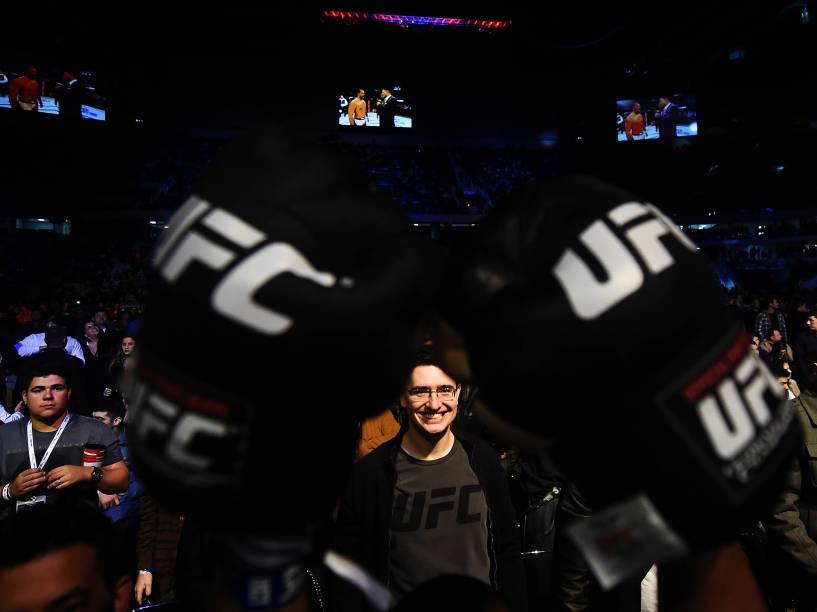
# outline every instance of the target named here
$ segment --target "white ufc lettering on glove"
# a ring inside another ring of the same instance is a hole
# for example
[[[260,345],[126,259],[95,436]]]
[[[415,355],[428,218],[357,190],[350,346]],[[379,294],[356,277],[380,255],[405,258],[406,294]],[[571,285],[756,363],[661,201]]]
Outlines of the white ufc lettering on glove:
[[[285,333],[293,324],[292,318],[255,301],[254,294],[271,279],[283,273],[290,273],[325,287],[335,286],[337,280],[333,274],[316,270],[299,251],[287,243],[278,242],[269,244],[245,256],[220,280],[211,293],[211,304],[215,311],[261,333],[275,335]],[[211,205],[193,195],[171,220],[167,234],[157,249],[154,261],[164,279],[171,284],[175,284],[193,262],[198,262],[218,272],[230,267],[242,254],[208,240],[202,233],[189,229],[201,219],[201,224],[244,250],[253,249],[265,241],[267,236],[235,215],[219,208],[211,209]]]
[[[153,391],[147,398],[145,406],[138,405],[135,425],[139,436],[143,439],[155,435],[164,440],[164,454],[166,458],[183,469],[202,471],[211,468],[214,462],[212,457],[196,454],[189,449],[193,440],[198,436],[220,439],[227,435],[229,428],[223,423],[193,412],[186,412],[179,417],[180,410],[177,405]]]
[[[771,408],[779,401],[780,392],[776,382],[755,355],[748,355],[735,370],[733,377],[728,377],[718,384],[716,392],[709,394],[697,403],[696,409],[710,441],[717,455],[725,461],[731,460],[754,439],[757,427],[762,427],[768,424],[772,417]]]
[[[606,273],[607,279],[603,281],[597,279],[587,263],[572,249],[568,248],[553,269],[553,273],[562,287],[575,314],[581,319],[593,320],[639,289],[644,281],[645,270],[603,218],[594,222],[580,234],[579,239],[594,256]],[[646,215],[651,216],[624,232],[626,239],[643,260],[649,274],[658,274],[672,266],[674,259],[661,241],[662,237],[670,234],[691,251],[696,252],[697,247],[677,226],[652,205],[629,201],[608,212],[607,218],[618,228],[633,220]]]

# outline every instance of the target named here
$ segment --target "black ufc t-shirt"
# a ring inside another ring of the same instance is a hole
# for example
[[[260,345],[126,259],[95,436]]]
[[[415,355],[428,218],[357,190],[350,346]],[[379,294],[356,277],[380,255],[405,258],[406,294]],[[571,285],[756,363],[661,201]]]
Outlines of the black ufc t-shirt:
[[[389,587],[398,599],[421,584],[433,578],[446,574],[468,575],[490,584],[490,561],[488,553],[487,506],[482,488],[468,461],[467,453],[456,439],[448,455],[438,460],[426,461],[413,458],[400,448],[396,465],[397,473],[390,536],[390,566]]]

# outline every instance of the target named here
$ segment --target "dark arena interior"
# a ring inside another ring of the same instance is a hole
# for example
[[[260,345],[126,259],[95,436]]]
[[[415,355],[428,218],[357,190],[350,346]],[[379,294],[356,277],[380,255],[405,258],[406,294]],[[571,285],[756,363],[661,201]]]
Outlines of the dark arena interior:
[[[33,7],[4,7],[0,65],[0,610],[408,611],[817,611],[817,109],[817,3],[813,0],[726,1],[645,4],[326,0],[279,4],[163,2],[86,6],[47,0]]]

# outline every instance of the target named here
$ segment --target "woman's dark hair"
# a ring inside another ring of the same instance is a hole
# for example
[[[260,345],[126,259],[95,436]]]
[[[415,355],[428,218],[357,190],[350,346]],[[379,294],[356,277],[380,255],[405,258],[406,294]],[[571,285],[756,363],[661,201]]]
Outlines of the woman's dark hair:
[[[78,328],[77,337],[82,340],[86,339],[85,332],[85,327],[88,323],[92,323],[98,327],[95,321],[91,318],[85,318],[80,324]]]

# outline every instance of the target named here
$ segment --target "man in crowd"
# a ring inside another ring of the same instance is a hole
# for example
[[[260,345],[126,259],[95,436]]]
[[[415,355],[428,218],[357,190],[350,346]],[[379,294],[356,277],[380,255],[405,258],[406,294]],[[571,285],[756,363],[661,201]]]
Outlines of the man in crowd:
[[[772,330],[776,328],[780,331],[783,341],[788,342],[788,338],[786,322],[783,313],[779,311],[780,307],[780,302],[777,297],[770,297],[762,300],[760,305],[761,309],[758,313],[755,320],[755,332],[759,337],[762,343],[770,337]]]
[[[96,324],[100,331],[99,342],[100,351],[106,355],[111,355],[116,353],[121,339],[117,330],[112,327],[108,324],[108,316],[106,310],[99,310],[91,317]]]
[[[798,457],[792,464],[788,477],[787,485],[774,507],[771,516],[765,521],[773,554],[773,565],[776,569],[778,594],[785,599],[784,605],[791,596],[797,601],[797,610],[817,610],[817,518],[817,463],[813,452],[817,445],[817,378],[803,379],[800,396],[793,400],[802,426],[803,434],[803,443]],[[808,320],[809,332],[800,336],[798,340],[809,334],[817,341],[817,317],[811,315]]]
[[[494,452],[485,444],[450,428],[456,417],[460,386],[425,353],[419,357],[400,400],[407,424],[398,435],[359,461],[353,470],[347,490],[340,504],[336,527],[336,544],[338,551],[352,558],[389,586],[398,599],[429,580],[448,574],[466,575],[491,585],[505,597],[514,611],[526,609],[525,581],[520,552],[519,534],[504,473]],[[360,609],[346,598],[353,596],[341,588],[337,598],[342,608]]]
[[[76,339],[68,335],[65,327],[57,325],[53,317],[47,321],[45,331],[29,335],[13,346],[20,357],[26,357],[50,348],[62,349],[71,356],[75,357],[85,363],[84,357],[81,346]]]
[[[124,612],[130,609],[130,591],[132,583],[123,564],[118,559],[118,544],[112,536],[110,523],[94,509],[82,503],[70,503],[65,500],[61,503],[40,505],[0,521],[0,597],[0,612],[25,612],[67,610],[81,610],[85,612]]]
[[[793,361],[793,355],[791,347],[783,342],[783,345],[779,344],[784,341],[781,331],[777,328],[773,328],[770,333],[768,338],[759,344],[760,355],[764,360],[769,361],[776,347],[781,348],[785,345],[785,352],[788,362]]]
[[[98,505],[97,490],[110,494],[123,492],[128,488],[129,474],[113,432],[95,419],[69,413],[67,409],[71,395],[71,377],[64,361],[48,353],[30,358],[22,377],[23,385],[23,400],[28,407],[29,418],[0,426],[0,519],[42,503],[52,502],[64,497],[75,497],[84,499],[94,506]],[[83,463],[100,463],[102,467],[87,465]]]
[[[811,313],[806,320],[806,330],[797,337],[794,348],[795,368],[795,375],[799,381],[807,386],[811,386],[807,381],[813,381],[817,382],[817,314]]]
[[[92,412],[93,418],[101,422],[111,429],[118,441],[121,454],[129,470],[129,483],[127,491],[121,494],[108,495],[103,493],[99,494],[101,507],[105,510],[106,515],[114,523],[125,522],[130,524],[135,542],[136,531],[138,527],[139,503],[141,488],[130,465],[126,433],[126,426],[124,420],[125,407],[120,396],[106,389],[107,394],[100,399]]]

